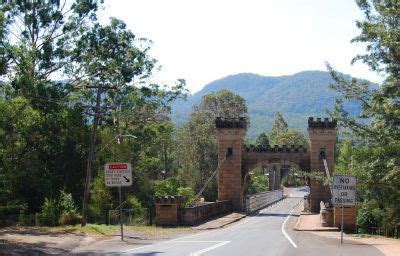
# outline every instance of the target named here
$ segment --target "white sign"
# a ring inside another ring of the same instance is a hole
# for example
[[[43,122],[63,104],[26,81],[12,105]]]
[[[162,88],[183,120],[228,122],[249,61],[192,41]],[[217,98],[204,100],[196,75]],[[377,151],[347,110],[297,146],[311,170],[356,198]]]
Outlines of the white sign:
[[[350,176],[334,176],[333,179],[333,191],[332,200],[334,205],[352,206],[355,205],[356,197],[356,177]]]
[[[110,187],[131,186],[132,184],[132,171],[131,164],[129,163],[106,163],[105,166],[105,185]]]

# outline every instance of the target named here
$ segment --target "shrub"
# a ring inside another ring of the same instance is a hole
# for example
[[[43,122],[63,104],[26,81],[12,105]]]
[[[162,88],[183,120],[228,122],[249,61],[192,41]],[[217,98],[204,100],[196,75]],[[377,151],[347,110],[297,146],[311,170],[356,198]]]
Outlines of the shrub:
[[[59,209],[60,213],[63,213],[76,212],[77,210],[74,204],[74,202],[71,193],[67,193],[64,191],[60,191],[59,204]]]
[[[59,214],[58,208],[57,201],[53,199],[48,199],[46,196],[40,217],[40,221],[41,225],[51,226],[55,226],[58,222],[58,218]]]
[[[108,210],[112,209],[113,198],[110,188],[105,186],[104,181],[104,172],[99,171],[97,175],[92,184],[92,190],[91,197],[89,203],[89,221],[96,223],[106,223],[107,221]]]
[[[169,195],[176,195],[178,194],[178,190],[181,186],[182,185],[180,181],[175,177],[171,177],[164,180],[160,180],[155,182],[154,186],[155,190],[155,194],[156,196]]]
[[[127,198],[127,204],[126,208],[137,209],[141,209],[142,207],[142,205],[140,201],[135,196],[131,195],[130,194]]]
[[[45,198],[40,217],[40,221],[41,225],[54,226],[65,220],[61,221],[61,217],[65,214],[64,218],[67,223],[69,219],[74,219],[73,215],[79,216],[77,214],[77,210],[74,204],[73,199],[71,194],[64,191],[60,191],[60,196],[56,199],[51,199]]]
[[[192,188],[188,187],[179,187],[178,190],[178,195],[183,196],[185,197],[184,206],[185,207],[189,206],[189,205],[194,197],[195,199],[195,194]]]
[[[59,224],[62,225],[75,225],[81,222],[82,218],[82,216],[75,212],[66,212],[62,213],[59,219]]]

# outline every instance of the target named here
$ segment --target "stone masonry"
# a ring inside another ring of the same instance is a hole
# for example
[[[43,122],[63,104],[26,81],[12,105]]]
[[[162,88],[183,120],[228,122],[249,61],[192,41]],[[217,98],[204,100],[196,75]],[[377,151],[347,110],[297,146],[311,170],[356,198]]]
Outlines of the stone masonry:
[[[223,120],[219,118],[216,121],[218,144],[218,162],[220,166],[217,179],[218,181],[218,201],[228,200],[232,201],[233,211],[242,211],[243,207],[243,199],[242,168],[242,152],[247,125],[246,120],[242,118],[238,120]]]
[[[285,163],[290,163],[298,168],[302,170],[310,170],[313,172],[320,172],[325,170],[321,155],[322,150],[325,154],[330,175],[332,175],[334,168],[334,153],[336,138],[336,120],[323,119],[319,118],[315,119],[310,117],[308,121],[308,131],[310,139],[310,148],[308,149],[293,145],[289,146],[259,147],[244,147],[244,140],[247,126],[245,118],[233,120],[217,118],[216,122],[216,126],[218,142],[218,159],[220,166],[218,177],[218,200],[231,200],[233,205],[233,210],[243,210],[243,190],[244,180],[248,172],[258,166],[272,166],[275,171],[275,185],[280,185],[281,171]],[[321,201],[328,201],[331,197],[329,187],[324,186],[318,182],[312,180],[310,183],[310,201],[311,211],[318,213]]]
[[[320,117],[314,120],[311,116],[308,121],[308,130],[310,141],[310,164],[311,172],[325,172],[324,164],[321,155],[322,150],[326,156],[327,163],[330,175],[332,176],[334,169],[334,159],[336,136],[337,133],[336,128],[336,120],[331,121],[326,117],[323,121]],[[320,202],[322,201],[327,202],[331,197],[330,188],[314,180],[311,180],[310,185],[310,206],[312,212],[319,212],[320,208]]]

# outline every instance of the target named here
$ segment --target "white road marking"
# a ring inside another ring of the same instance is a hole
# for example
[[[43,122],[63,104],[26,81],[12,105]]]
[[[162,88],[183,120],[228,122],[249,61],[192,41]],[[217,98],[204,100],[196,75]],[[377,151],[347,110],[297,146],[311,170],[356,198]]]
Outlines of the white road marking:
[[[172,241],[175,243],[215,243],[226,242],[224,241],[217,241],[209,240],[211,241],[205,240],[200,241],[194,240],[189,240],[185,241]]]
[[[195,252],[190,254],[190,256],[197,256],[201,255],[206,252],[213,250],[217,248],[225,245],[226,244],[230,243],[232,241],[224,241],[222,242],[217,244]]]
[[[257,219],[252,217],[254,217],[254,216],[250,216],[250,218],[244,220],[239,222],[239,223],[227,227],[223,229],[217,229],[209,231],[203,232],[201,232],[194,234],[165,241],[157,243],[147,245],[133,248],[122,252],[123,253],[127,253],[146,248],[163,244],[174,242],[179,242],[179,240],[183,240],[189,238],[190,238],[201,235],[224,231],[237,228],[238,227],[251,221],[253,221]],[[263,213],[267,212],[268,208],[273,208],[279,205],[285,201],[286,200],[284,197],[283,199],[276,202],[266,208],[259,211],[255,216],[262,214]],[[289,236],[287,236],[287,237],[294,247],[297,248],[293,241],[292,242]],[[283,227],[287,219],[286,219],[282,227]],[[282,232],[286,233],[282,228]],[[211,242],[217,242],[215,241],[210,241]],[[301,200],[298,204],[302,201],[303,200]],[[294,209],[293,209],[291,213],[290,214],[292,213]],[[193,241],[194,243],[197,241]],[[204,241],[204,242],[208,242],[208,241]],[[189,239],[188,242],[190,242]]]
[[[159,245],[174,242],[179,242],[179,240],[181,240],[193,237],[207,233],[208,234],[218,231],[218,229],[214,230],[205,232],[201,232],[194,234],[182,237],[180,237],[173,239],[157,243],[147,245],[139,247],[136,247],[122,252],[124,253],[128,253],[137,250]],[[213,242],[215,241],[210,241]]]
[[[283,223],[281,227],[282,232],[284,235],[289,241],[293,246],[295,248],[297,248],[297,246],[294,242],[286,232],[285,229],[285,225],[288,220],[290,217],[292,213],[295,210],[294,207],[287,217]]]

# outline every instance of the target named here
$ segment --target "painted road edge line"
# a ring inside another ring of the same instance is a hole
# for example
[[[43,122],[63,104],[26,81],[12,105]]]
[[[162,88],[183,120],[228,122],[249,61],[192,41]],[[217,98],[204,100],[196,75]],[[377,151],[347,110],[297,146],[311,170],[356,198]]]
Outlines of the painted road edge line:
[[[295,210],[294,207],[287,217],[283,223],[281,227],[281,230],[284,235],[293,246],[295,248],[297,248],[297,246],[294,242],[286,232],[285,229],[285,225],[288,220],[290,217],[292,213]]]
[[[222,242],[217,244],[206,248],[195,252],[190,254],[190,256],[198,256],[204,253],[215,249],[231,242],[232,241],[224,241]]]
[[[145,245],[146,246],[135,247],[124,251],[121,253],[129,253],[138,250],[146,248],[163,244],[165,244],[177,241],[182,240],[204,234],[205,233],[210,234],[215,232],[219,230],[217,229],[214,230],[202,232],[197,233],[186,236],[176,238],[169,240],[164,241],[151,244]]]

